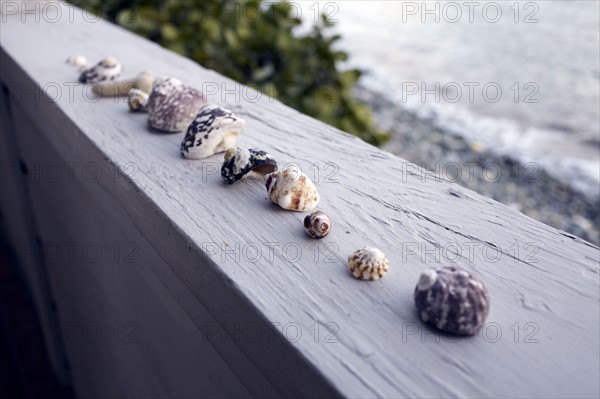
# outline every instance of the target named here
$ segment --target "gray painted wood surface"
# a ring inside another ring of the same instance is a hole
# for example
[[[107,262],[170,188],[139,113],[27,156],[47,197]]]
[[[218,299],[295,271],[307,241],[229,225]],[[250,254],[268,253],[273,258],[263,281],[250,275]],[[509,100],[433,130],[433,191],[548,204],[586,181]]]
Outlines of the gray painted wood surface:
[[[11,100],[20,105],[20,119],[31,119],[16,131],[20,151],[28,155],[28,163],[59,161],[95,165],[102,174],[97,180],[75,168],[75,183],[30,183],[36,195],[34,208],[44,239],[137,243],[141,262],[130,268],[104,259],[101,268],[82,258],[48,268],[61,322],[93,320],[140,323],[142,342],[126,349],[101,341],[97,346],[66,345],[77,391],[93,397],[105,392],[113,396],[202,396],[207,386],[210,394],[289,396],[338,394],[355,397],[596,397],[600,396],[599,251],[595,246],[533,220],[494,201],[450,183],[344,133],[308,117],[141,38],[102,21],[87,22],[78,11],[53,21],[7,16],[0,29],[2,83],[11,89]],[[73,54],[85,54],[91,62],[112,54],[124,63],[126,77],[148,68],[204,90],[211,102],[225,105],[246,119],[248,125],[238,141],[239,145],[267,150],[283,164],[294,161],[314,180],[322,198],[320,205],[335,221],[331,234],[320,242],[309,239],[301,228],[304,214],[287,212],[270,203],[262,183],[250,180],[233,186],[221,184],[218,172],[222,154],[203,161],[182,160],[178,150],[183,134],[163,134],[148,130],[145,114],[130,115],[123,100],[84,98],[83,86],[64,84],[76,81],[77,71],[63,61]],[[493,301],[487,327],[473,339],[443,336],[419,323],[411,295],[421,270],[441,264],[456,264],[477,272],[488,286]],[[390,258],[391,271],[379,282],[356,281],[346,269],[345,257],[363,245],[379,246]],[[47,87],[38,100],[24,88]]]

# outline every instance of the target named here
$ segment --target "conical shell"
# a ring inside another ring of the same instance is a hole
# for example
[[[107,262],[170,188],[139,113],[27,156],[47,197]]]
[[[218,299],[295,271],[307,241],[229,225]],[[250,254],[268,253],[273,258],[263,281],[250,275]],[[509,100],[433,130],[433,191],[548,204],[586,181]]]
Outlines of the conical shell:
[[[279,172],[275,172],[267,175],[266,184],[269,197],[272,201],[287,210],[300,211],[309,211],[314,209],[317,205],[320,198],[316,188],[313,183],[299,168],[294,166]]]
[[[324,211],[320,210],[315,210],[305,217],[304,222],[304,226],[305,230],[310,237],[318,239],[326,236],[329,232],[331,228],[331,219]]]

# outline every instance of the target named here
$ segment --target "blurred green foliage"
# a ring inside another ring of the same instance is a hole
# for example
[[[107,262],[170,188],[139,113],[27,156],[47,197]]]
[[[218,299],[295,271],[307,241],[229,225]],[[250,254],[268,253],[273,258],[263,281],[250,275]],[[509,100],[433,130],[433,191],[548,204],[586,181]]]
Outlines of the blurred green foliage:
[[[334,44],[341,36],[326,34],[332,24],[325,15],[321,15],[320,21],[307,34],[294,35],[292,30],[302,22],[294,16],[298,14],[288,2],[270,2],[242,0],[108,0],[100,2],[96,0],[71,0],[74,4],[118,24],[235,80],[255,88],[303,112],[376,145],[382,145],[388,138],[388,134],[375,128],[370,108],[352,98],[352,89],[361,75],[361,71],[355,69],[339,71],[337,63],[347,59],[347,53],[334,49]]]

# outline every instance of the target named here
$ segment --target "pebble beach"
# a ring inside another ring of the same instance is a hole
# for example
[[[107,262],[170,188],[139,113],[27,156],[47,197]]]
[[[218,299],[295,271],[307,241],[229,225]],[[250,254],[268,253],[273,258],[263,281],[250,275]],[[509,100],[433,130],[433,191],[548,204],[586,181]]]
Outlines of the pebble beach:
[[[371,106],[377,123],[381,128],[391,133],[392,137],[383,149],[426,169],[437,173],[442,178],[452,181],[513,208],[532,218],[583,239],[596,245],[600,245],[600,198],[579,191],[566,181],[555,178],[546,170],[544,165],[535,163],[522,163],[508,156],[496,154],[492,148],[488,148],[477,142],[471,142],[463,136],[444,129],[435,119],[424,118],[388,99],[383,94],[360,86],[355,92],[356,98]]]

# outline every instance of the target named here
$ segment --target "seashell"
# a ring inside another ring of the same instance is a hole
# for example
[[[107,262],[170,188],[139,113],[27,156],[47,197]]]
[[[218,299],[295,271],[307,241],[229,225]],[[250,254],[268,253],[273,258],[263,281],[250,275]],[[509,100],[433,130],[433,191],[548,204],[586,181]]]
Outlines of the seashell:
[[[88,63],[87,59],[83,56],[82,55],[78,55],[76,56],[72,56],[68,57],[67,62],[67,63],[76,67],[81,71],[83,71],[88,68]]]
[[[147,112],[147,104],[149,96],[148,93],[143,91],[139,89],[131,89],[128,96],[128,104],[131,111],[136,112]]]
[[[94,66],[83,71],[79,78],[79,83],[95,83],[115,80],[120,75],[122,68],[121,64],[113,57],[109,57],[104,59]]]
[[[146,93],[150,93],[155,79],[154,74],[150,71],[144,71],[139,74],[136,77],[124,80],[112,82],[105,82],[97,83],[94,87],[94,91],[101,96],[120,96],[129,95],[129,92],[133,89],[138,89]]]
[[[297,167],[293,166],[280,172],[274,172],[267,175],[266,186],[270,199],[285,209],[296,211],[309,211],[315,208],[319,201],[319,195],[312,181]]]
[[[221,169],[222,180],[229,184],[233,184],[238,181],[251,174],[264,178],[268,174],[277,171],[277,163],[268,152],[255,149],[250,149],[239,147],[237,148],[230,148],[226,151],[223,165]]]
[[[181,152],[183,156],[187,158],[198,159],[206,158],[235,146],[237,138],[239,134],[245,125],[245,121],[237,116],[231,111],[215,105],[205,105],[197,114],[195,118],[189,125],[185,136],[181,145]]]
[[[169,132],[178,132],[187,128],[196,117],[200,109],[206,104],[206,100],[202,93],[198,90],[184,85],[178,79],[172,78],[157,78],[155,81],[147,103],[148,121],[150,126],[156,129]]]
[[[356,278],[366,280],[377,280],[384,276],[389,269],[389,261],[383,252],[379,249],[367,246],[357,250],[348,257],[348,268]]]
[[[488,292],[484,284],[478,277],[466,270],[458,267],[446,267],[427,270],[422,273],[414,292],[414,300],[421,319],[441,330],[446,332],[463,335],[472,335],[478,332],[483,325],[488,314],[490,301]]]
[[[316,210],[311,213],[305,217],[304,222],[304,227],[308,235],[312,238],[322,238],[326,236],[329,232],[331,228],[331,219],[324,211],[320,210]]]

